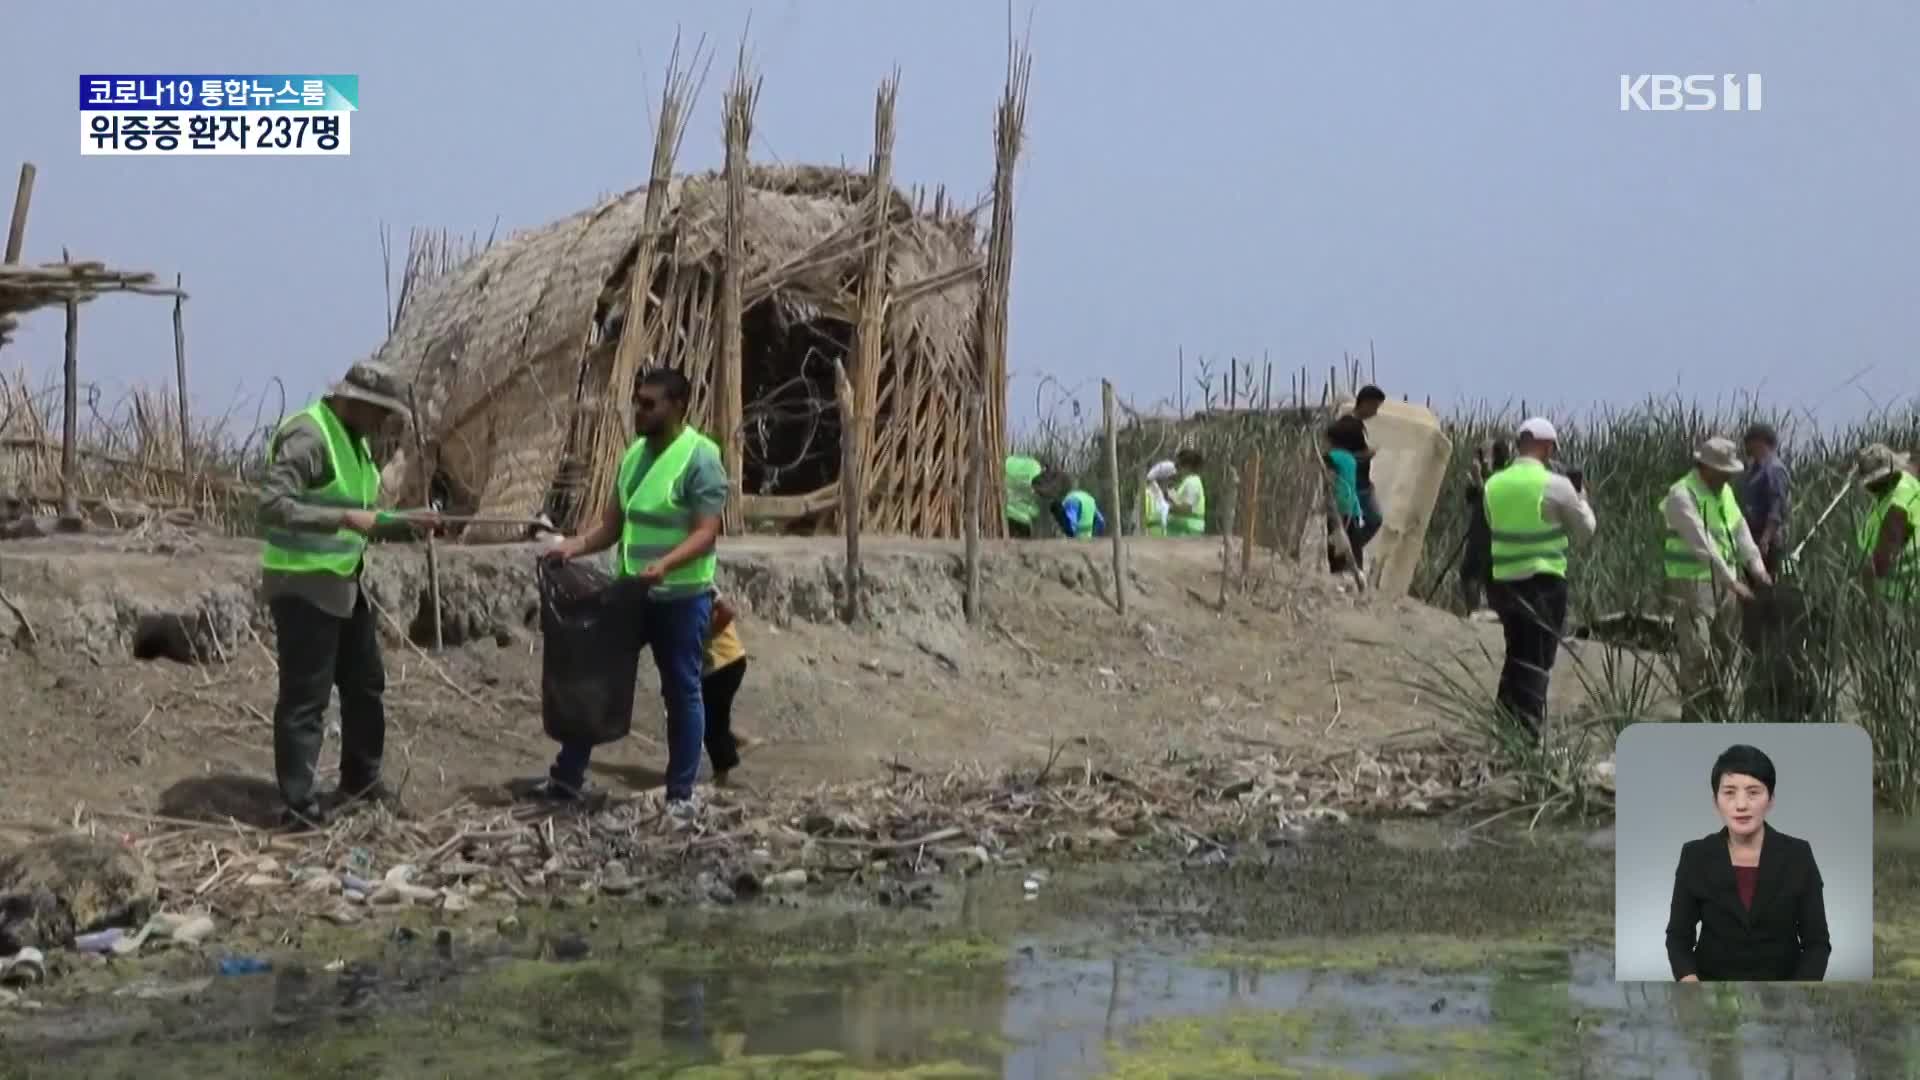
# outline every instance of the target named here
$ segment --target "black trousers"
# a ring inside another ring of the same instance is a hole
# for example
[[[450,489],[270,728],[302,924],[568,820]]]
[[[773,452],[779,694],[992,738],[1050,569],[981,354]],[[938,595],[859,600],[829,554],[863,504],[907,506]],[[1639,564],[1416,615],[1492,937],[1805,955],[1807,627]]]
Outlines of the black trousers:
[[[702,677],[702,689],[705,711],[704,741],[714,771],[727,771],[737,767],[740,761],[737,743],[731,727],[731,711],[734,699],[743,682],[748,660],[744,656]]]
[[[1499,707],[1537,740],[1544,720],[1552,667],[1556,659],[1570,595],[1566,579],[1547,573],[1515,581],[1493,581],[1488,588],[1489,601],[1501,620],[1505,642],[1505,653],[1496,700]]]
[[[384,745],[384,669],[373,611],[362,594],[349,618],[331,616],[303,599],[282,596],[269,604],[276,634],[279,671],[278,696],[273,719],[276,780],[287,807],[305,811],[314,805],[316,776],[331,692],[337,687],[341,703],[341,790],[355,795],[379,782]]]

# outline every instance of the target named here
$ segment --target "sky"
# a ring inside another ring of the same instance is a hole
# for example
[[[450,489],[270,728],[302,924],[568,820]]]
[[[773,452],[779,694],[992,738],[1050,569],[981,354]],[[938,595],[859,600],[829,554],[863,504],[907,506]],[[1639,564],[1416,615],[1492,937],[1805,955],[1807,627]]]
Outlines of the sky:
[[[1275,382],[1373,350],[1385,389],[1437,407],[1520,401],[1567,411],[1675,394],[1710,405],[1750,394],[1836,423],[1916,396],[1920,337],[1920,7],[1900,0],[1454,3],[1021,0],[1011,18],[1033,50],[1025,153],[1018,172],[1010,356],[1015,423],[1097,400],[1102,377],[1140,408],[1175,398],[1184,352],[1191,406],[1203,357],[1219,372],[1229,356],[1273,366]],[[646,181],[652,120],[675,32],[718,51],[681,153],[683,171],[718,167],[722,154],[720,98],[743,33],[763,84],[752,154],[757,160],[864,164],[871,151],[874,89],[900,69],[896,180],[979,197],[992,183],[992,115],[1005,81],[1007,5],[864,0],[451,2],[272,4],[198,0],[169,5],[9,0],[9,60],[0,70],[0,199],[9,199],[19,159],[38,165],[24,259],[87,258],[184,279],[193,399],[201,415],[297,407],[385,336],[380,225],[471,233],[538,227]],[[283,71],[357,74],[361,93],[349,157],[81,157],[76,78],[83,73]],[[110,295],[82,309],[80,364],[105,393],[172,378],[171,305],[160,299]],[[1621,112],[1620,74],[1761,73],[1766,95],[1760,112]],[[0,367],[50,379],[60,366],[64,321],[58,310],[31,315]]]

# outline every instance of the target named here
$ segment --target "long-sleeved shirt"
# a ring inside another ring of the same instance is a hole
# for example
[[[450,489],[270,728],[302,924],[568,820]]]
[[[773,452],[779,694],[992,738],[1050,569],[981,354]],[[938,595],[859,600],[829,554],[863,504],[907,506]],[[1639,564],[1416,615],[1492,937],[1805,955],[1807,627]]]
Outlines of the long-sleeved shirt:
[[[1663,513],[1668,526],[1683,539],[1695,553],[1705,559],[1717,584],[1727,587],[1739,581],[1739,576],[1723,557],[1709,535],[1699,505],[1690,490],[1684,485],[1671,490],[1663,504]],[[1764,559],[1743,516],[1733,530],[1737,558],[1750,574],[1760,577],[1765,575]]]
[[[1546,520],[1558,524],[1566,530],[1571,539],[1584,540],[1591,538],[1597,530],[1597,520],[1589,502],[1567,477],[1559,473],[1551,473],[1542,496],[1541,513]]]
[[[281,433],[263,485],[257,518],[262,526],[330,533],[340,528],[346,511],[340,508],[317,506],[298,501],[303,492],[323,487],[333,480],[324,434],[309,420],[301,416]],[[268,570],[263,575],[263,592],[268,602],[285,596],[305,600],[330,616],[350,618],[359,599],[359,576],[343,577],[329,573],[295,573]],[[379,532],[384,537],[410,534],[411,528],[403,525]]]
[[[1769,535],[1773,544],[1784,543],[1790,488],[1790,470],[1775,456],[1762,462],[1751,462],[1739,483],[1738,494],[1744,516],[1758,535]]]

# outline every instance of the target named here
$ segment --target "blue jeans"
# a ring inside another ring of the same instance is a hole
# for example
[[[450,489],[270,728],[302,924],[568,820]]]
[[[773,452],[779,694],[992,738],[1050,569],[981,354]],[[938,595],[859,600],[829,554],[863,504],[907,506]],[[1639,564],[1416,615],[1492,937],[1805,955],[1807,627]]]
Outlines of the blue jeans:
[[[712,610],[712,593],[694,596],[665,599],[646,598],[637,606],[637,638],[653,655],[667,712],[669,757],[666,775],[666,796],[670,801],[690,797],[698,770],[703,743],[705,720],[701,681]],[[592,752],[592,744],[565,744],[559,752],[549,774],[553,781],[576,789],[583,786]]]

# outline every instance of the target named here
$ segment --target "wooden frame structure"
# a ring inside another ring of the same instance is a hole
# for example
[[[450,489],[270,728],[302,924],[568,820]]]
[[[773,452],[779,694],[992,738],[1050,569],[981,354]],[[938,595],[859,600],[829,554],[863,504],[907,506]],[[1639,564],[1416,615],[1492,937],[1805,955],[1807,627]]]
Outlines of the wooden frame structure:
[[[608,498],[621,452],[633,437],[630,391],[640,373],[657,365],[681,370],[694,386],[690,420],[721,444],[738,493],[726,527],[817,534],[845,527],[921,537],[961,537],[976,501],[981,532],[1001,536],[999,457],[981,460],[1006,441],[1005,287],[1011,240],[1011,205],[956,206],[942,191],[904,193],[890,182],[896,75],[882,83],[875,104],[875,144],[869,170],[747,162],[760,83],[748,71],[744,55],[723,107],[726,157],[721,171],[684,177],[672,171],[694,82],[676,58],[661,98],[650,182],[581,213],[489,247],[416,288],[378,357],[414,378],[428,444],[389,467],[390,490],[418,490],[421,460],[435,461],[449,511],[494,517],[544,514],[571,532]],[[1025,92],[1024,66],[1013,111],[1003,102],[999,143],[1017,147]],[[509,539],[506,529],[475,525],[464,534],[470,540]],[[976,219],[991,206],[996,234],[983,238]],[[1011,159],[995,189],[1011,194]]]

